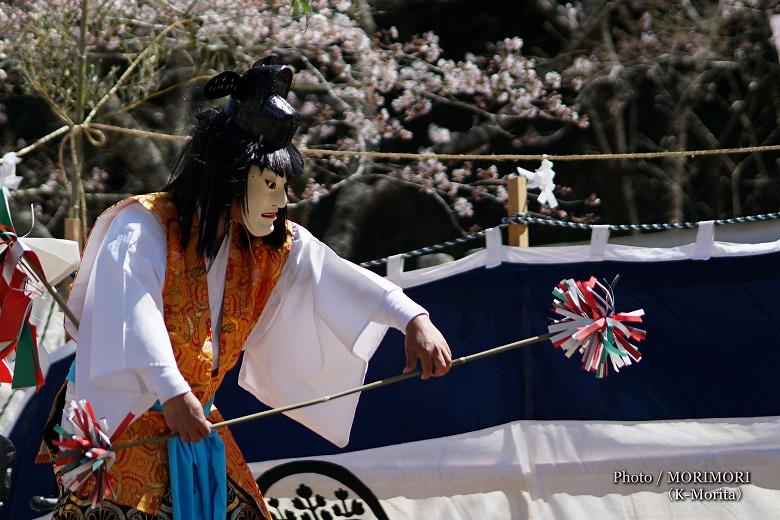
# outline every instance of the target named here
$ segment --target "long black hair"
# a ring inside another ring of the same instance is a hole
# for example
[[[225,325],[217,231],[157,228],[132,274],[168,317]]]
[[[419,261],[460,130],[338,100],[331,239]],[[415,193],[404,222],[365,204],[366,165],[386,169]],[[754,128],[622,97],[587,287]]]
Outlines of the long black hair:
[[[247,200],[246,194],[248,174],[252,165],[258,165],[261,169],[269,168],[285,179],[285,184],[292,178],[300,177],[303,172],[303,159],[297,148],[291,143],[279,150],[269,153],[264,153],[256,137],[232,124],[221,110],[207,109],[196,116],[196,121],[189,140],[178,157],[171,178],[163,190],[170,193],[177,209],[182,240],[182,248],[186,249],[189,242],[194,215],[200,209],[197,250],[200,255],[210,261],[217,255],[220,244],[216,239],[220,221],[225,223],[225,232],[231,225],[230,210],[233,201],[237,199],[242,210],[246,208]],[[282,247],[286,237],[286,207],[279,209],[273,231],[261,240],[273,247]]]

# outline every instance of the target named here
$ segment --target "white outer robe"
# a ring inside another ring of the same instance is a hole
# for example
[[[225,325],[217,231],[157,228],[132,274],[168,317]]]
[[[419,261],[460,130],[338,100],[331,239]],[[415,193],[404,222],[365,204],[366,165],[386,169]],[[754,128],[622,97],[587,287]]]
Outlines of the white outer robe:
[[[426,311],[403,295],[395,284],[340,257],[301,226],[293,225],[293,244],[281,274],[258,321],[245,342],[238,384],[272,408],[333,394],[363,384],[368,361],[391,324],[397,326]],[[80,324],[80,331],[66,318],[66,329],[77,340],[75,397],[90,401],[98,417],[105,416],[112,431],[129,412],[138,417],[159,398],[148,378],[149,366],[170,372],[176,365],[163,317],[162,292],[167,262],[166,237],[158,219],[144,209],[136,220],[112,230],[111,224],[123,209],[138,203],[130,199],[111,208],[97,220],[85,250],[80,270],[72,288],[69,303]],[[286,414],[338,446],[347,445],[359,395],[355,394]],[[218,289],[220,294],[225,284],[223,274]]]

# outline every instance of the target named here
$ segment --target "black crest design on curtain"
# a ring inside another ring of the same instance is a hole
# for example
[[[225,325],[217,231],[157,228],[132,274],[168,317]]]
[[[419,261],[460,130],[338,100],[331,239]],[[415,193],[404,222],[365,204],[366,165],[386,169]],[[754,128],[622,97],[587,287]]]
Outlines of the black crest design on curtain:
[[[266,498],[267,504],[274,520],[335,520],[339,518],[349,518],[355,520],[364,520],[373,517],[379,520],[389,520],[379,501],[370,488],[351,472],[342,466],[324,461],[306,460],[286,463],[272,468],[261,475],[257,480],[258,485]],[[302,481],[296,489],[296,497],[283,497],[291,499],[292,507],[283,506],[279,498],[273,496],[272,486],[283,479],[300,474]],[[334,480],[343,486],[335,490],[332,496],[325,496],[306,483],[305,478],[307,474],[319,474]],[[373,516],[363,517],[368,513]]]

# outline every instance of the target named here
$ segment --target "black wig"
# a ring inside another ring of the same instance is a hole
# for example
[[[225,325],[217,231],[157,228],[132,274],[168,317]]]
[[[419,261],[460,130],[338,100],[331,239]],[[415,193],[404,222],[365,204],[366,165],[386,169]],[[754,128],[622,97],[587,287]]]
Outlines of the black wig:
[[[177,209],[182,239],[182,248],[187,249],[194,217],[200,210],[197,250],[200,255],[210,261],[216,256],[220,245],[216,238],[220,220],[225,223],[225,230],[229,229],[231,222],[230,210],[233,200],[238,201],[242,210],[246,207],[247,180],[251,165],[258,165],[261,169],[269,168],[285,178],[285,186],[290,179],[300,177],[303,172],[303,157],[292,143],[274,152],[264,154],[256,137],[234,125],[221,110],[208,109],[196,116],[196,122],[189,140],[178,157],[172,176],[163,191],[170,193]],[[286,207],[279,209],[272,233],[262,238],[265,243],[273,247],[282,247],[286,237]]]

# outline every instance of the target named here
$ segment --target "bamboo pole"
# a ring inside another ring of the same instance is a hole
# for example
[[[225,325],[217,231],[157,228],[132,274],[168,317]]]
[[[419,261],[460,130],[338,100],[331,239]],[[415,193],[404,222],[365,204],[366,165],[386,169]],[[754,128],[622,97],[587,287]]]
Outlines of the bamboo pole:
[[[76,127],[71,127],[71,159],[72,165],[70,207],[65,224],[65,239],[77,241],[81,249],[84,245],[86,220],[86,208],[83,203],[82,167],[84,154],[83,133]],[[84,111],[86,94],[87,68],[87,37],[89,0],[81,0],[81,15],[79,45],[79,64],[75,116],[74,121],[81,122],[84,118]]]
[[[330,395],[322,396],[318,398],[268,410],[212,424],[212,428],[219,428],[261,419],[286,412],[307,407],[326,402],[360,392],[387,386],[416,377],[421,375],[421,370],[414,371],[359,386]],[[469,355],[454,359],[451,366],[456,367],[518,348],[542,342],[547,340],[554,334],[548,333],[535,336]],[[56,290],[46,279],[43,273],[32,264],[22,259],[23,264],[46,288],[72,323],[78,329],[81,324],[65,301]],[[142,445],[157,443],[176,437],[177,434],[172,433],[165,435],[141,440],[115,446],[111,450],[116,451]]]
[[[35,277],[37,281],[43,284],[46,289],[60,307],[63,312],[78,330],[80,324],[78,319],[77,319],[65,300],[51,284],[46,278],[44,273],[37,268],[33,263],[27,262],[23,257],[20,261],[25,268]]]
[[[213,424],[211,428],[219,428],[261,419],[286,412],[307,407],[326,402],[360,392],[387,386],[419,376],[422,373],[418,370],[410,373],[403,374],[366,384],[331,395],[297,403],[227,420]],[[457,358],[452,361],[452,368],[518,348],[527,346],[548,340],[554,334],[548,333],[541,335],[535,336],[476,353],[468,356]],[[124,444],[113,446],[112,450],[117,451],[143,445],[166,441],[177,436],[174,432],[166,435],[144,439]]]
[[[64,219],[64,233],[65,239],[73,241],[79,243],[81,246],[81,222],[79,218],[68,217]]]

